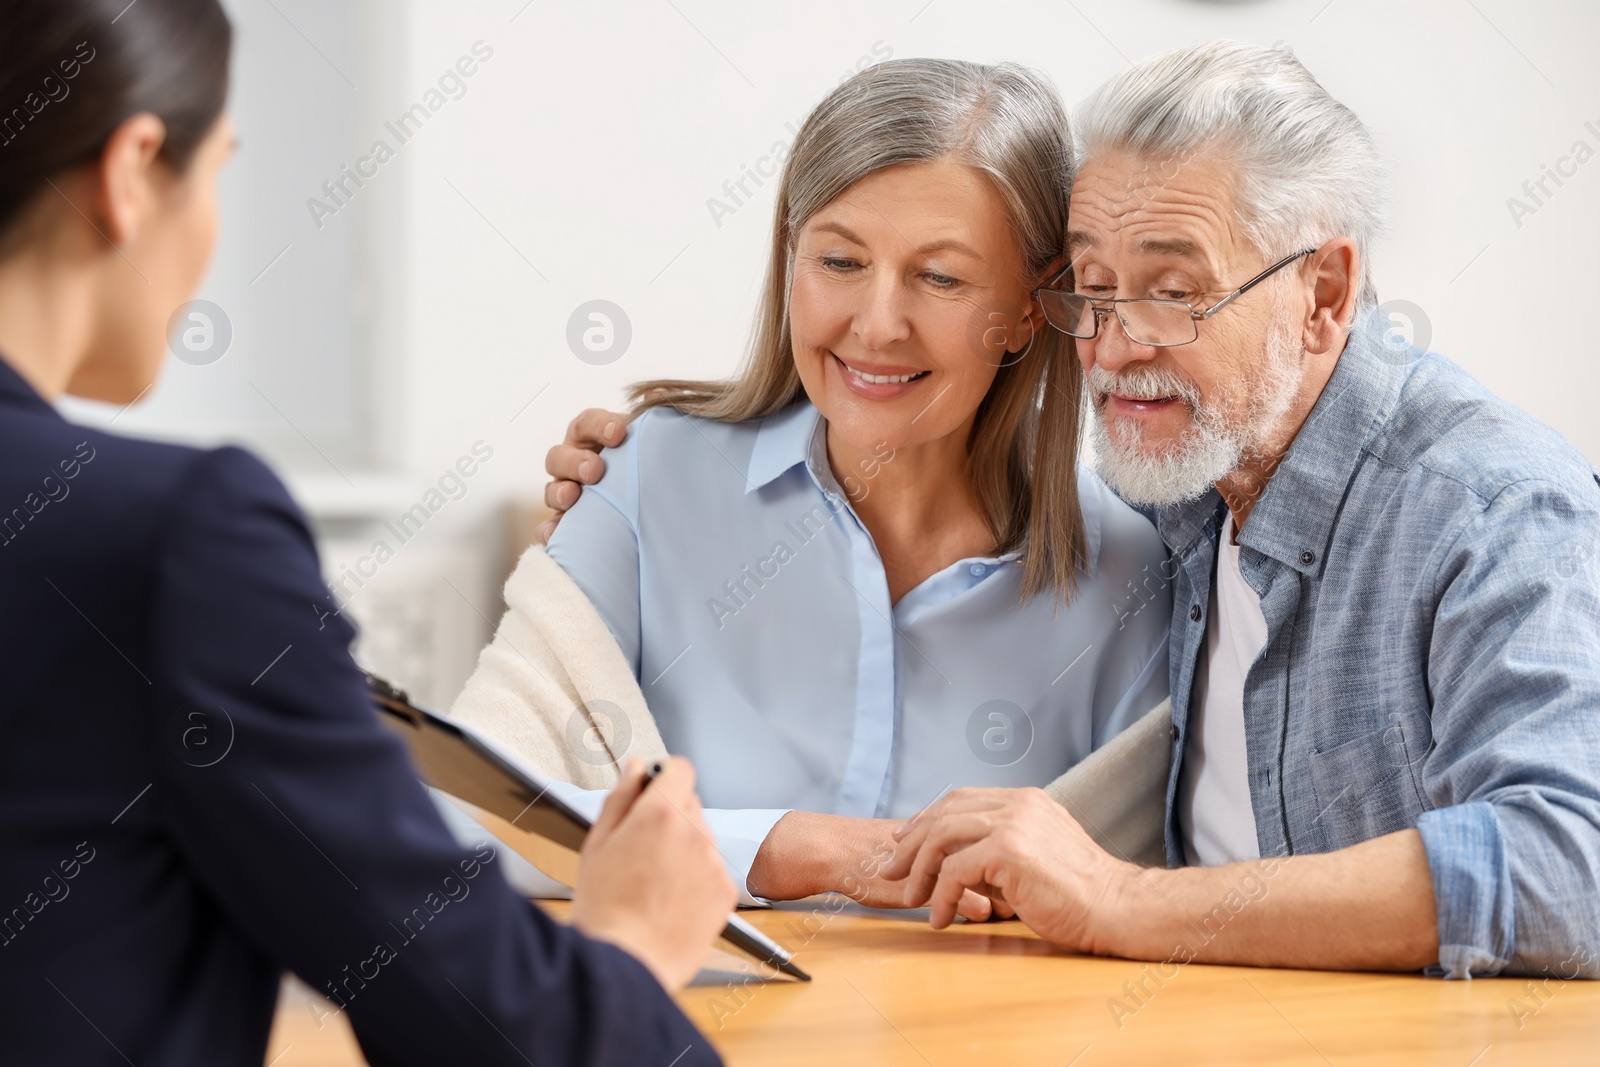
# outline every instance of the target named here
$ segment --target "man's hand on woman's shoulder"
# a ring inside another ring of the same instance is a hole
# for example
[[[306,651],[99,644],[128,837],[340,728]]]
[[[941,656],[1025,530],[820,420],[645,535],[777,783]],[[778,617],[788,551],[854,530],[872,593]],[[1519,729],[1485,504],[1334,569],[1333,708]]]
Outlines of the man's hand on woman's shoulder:
[[[541,525],[538,530],[539,541],[547,544],[563,514],[577,502],[583,485],[594,484],[604,475],[605,465],[599,454],[602,448],[619,446],[627,435],[628,415],[592,407],[582,412],[569,424],[564,441],[550,450],[546,458],[546,470],[552,479],[545,487],[544,501],[555,513],[555,517]]]

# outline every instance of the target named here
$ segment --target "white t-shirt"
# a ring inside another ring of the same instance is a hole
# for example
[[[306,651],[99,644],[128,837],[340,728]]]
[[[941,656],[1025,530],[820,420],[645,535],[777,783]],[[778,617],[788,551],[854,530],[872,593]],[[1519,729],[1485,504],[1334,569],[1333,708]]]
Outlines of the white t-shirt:
[[[1205,646],[1195,677],[1193,707],[1178,794],[1179,820],[1189,864],[1211,866],[1260,857],[1249,783],[1243,700],[1245,676],[1267,642],[1267,627],[1257,593],[1245,582],[1240,569],[1240,547],[1234,543],[1234,523],[1230,512],[1222,531],[1210,597]]]

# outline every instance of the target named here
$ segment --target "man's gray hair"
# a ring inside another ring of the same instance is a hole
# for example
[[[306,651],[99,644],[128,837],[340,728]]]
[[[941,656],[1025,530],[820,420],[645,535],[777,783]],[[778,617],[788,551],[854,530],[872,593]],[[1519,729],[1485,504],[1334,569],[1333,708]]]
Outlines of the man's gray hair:
[[[1167,180],[1188,160],[1204,156],[1233,164],[1237,170],[1236,201],[1246,235],[1268,261],[1341,235],[1355,239],[1361,255],[1360,305],[1378,303],[1370,266],[1370,248],[1383,225],[1386,194],[1383,163],[1369,131],[1350,109],[1333,98],[1287,49],[1232,41],[1215,41],[1176,49],[1147,59],[1107,81],[1082,105],[1075,123],[1081,158],[1120,150],[1159,163]]]

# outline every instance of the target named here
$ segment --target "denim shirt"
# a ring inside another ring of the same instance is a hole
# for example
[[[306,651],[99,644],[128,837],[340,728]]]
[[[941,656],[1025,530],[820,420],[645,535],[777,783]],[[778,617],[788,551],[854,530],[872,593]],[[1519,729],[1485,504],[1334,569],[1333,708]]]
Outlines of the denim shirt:
[[[1329,383],[1239,534],[1242,576],[1260,596],[1269,639],[1246,677],[1244,696],[1248,775],[1261,855],[1321,853],[1415,826],[1422,836],[1435,892],[1440,952],[1437,971],[1453,977],[1505,973],[1600,976],[1600,474],[1561,436],[1492,394],[1438,354],[1386,346],[1380,321],[1368,314],[1353,332]],[[1156,511],[1159,530],[1171,550],[1173,747],[1165,840],[1170,864],[1184,857],[1175,812],[1195,676],[1224,505],[1214,489],[1198,502]]]

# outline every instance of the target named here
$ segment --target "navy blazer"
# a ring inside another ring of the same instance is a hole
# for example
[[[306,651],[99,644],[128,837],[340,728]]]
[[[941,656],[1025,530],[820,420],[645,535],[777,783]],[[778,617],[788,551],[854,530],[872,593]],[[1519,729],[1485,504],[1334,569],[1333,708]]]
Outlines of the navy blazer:
[[[488,849],[459,848],[425,794],[400,744],[376,719],[348,647],[355,631],[331,605],[305,521],[277,479],[255,458],[233,447],[209,451],[127,439],[69,424],[0,359],[0,1064],[262,1065],[281,973],[290,969],[346,1013],[371,1064],[710,1064],[718,1058],[643,965],[625,952],[554,922],[507,887]]]

